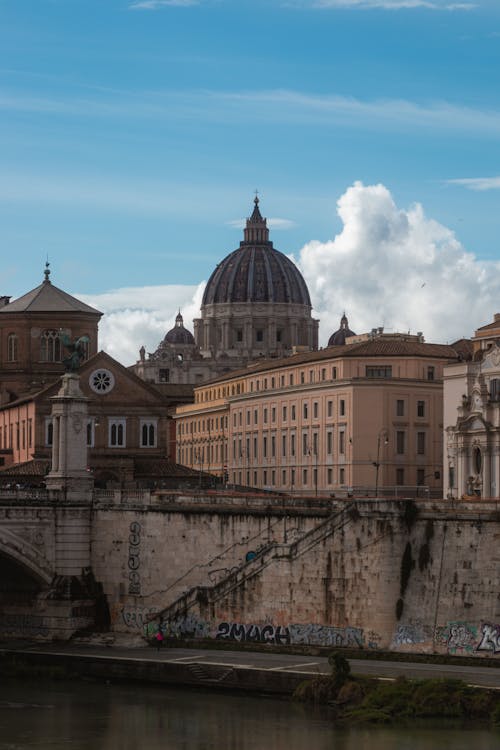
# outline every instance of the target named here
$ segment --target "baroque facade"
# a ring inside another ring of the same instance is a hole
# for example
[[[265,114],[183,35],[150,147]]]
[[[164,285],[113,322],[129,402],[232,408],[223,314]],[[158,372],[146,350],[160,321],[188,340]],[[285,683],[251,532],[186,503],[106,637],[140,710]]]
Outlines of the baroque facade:
[[[139,376],[150,382],[168,382],[199,383],[245,366],[254,360],[284,357],[298,351],[312,351],[318,348],[318,321],[312,318],[312,307],[308,290],[300,271],[288,257],[274,248],[269,236],[267,221],[260,213],[259,200],[255,197],[253,214],[247,219],[240,247],[224,258],[216,267],[208,281],[204,292],[199,318],[194,320],[194,335],[184,327],[182,317],[179,311],[174,328],[169,331],[155,352],[147,356],[143,347],[134,369]]]
[[[444,450],[445,459],[444,492],[449,497],[475,497],[500,498],[500,314],[495,314],[493,322],[478,329],[472,341],[471,357],[447,367],[444,372]]]

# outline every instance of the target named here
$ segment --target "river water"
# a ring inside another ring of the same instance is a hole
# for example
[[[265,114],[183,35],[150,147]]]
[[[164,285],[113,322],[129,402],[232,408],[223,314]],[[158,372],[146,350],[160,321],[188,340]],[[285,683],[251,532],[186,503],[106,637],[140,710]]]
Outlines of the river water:
[[[121,684],[107,685],[89,682],[33,682],[9,679],[0,681],[0,750],[215,750],[448,750],[498,750],[500,746],[500,731],[477,728],[433,726],[386,728],[335,728],[326,711],[319,711],[284,700],[166,688],[161,686]]]

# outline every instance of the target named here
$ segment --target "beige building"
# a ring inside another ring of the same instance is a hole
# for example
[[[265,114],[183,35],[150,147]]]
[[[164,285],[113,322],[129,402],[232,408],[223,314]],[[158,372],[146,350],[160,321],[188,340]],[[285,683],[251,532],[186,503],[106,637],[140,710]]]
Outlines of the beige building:
[[[354,342],[321,350],[259,363],[195,388],[195,403],[176,408],[177,462],[215,474],[234,484],[308,494],[364,489],[377,492],[384,487],[410,487],[429,485],[437,491],[441,488],[442,452],[442,388],[443,366],[461,356],[452,346],[424,343],[422,336],[384,334],[380,328],[370,334],[351,338]]]
[[[469,356],[464,356],[463,361],[447,366],[444,372],[444,455],[445,459],[444,474],[444,492],[449,497],[477,496],[499,498],[500,494],[500,314],[495,314],[493,322],[478,329],[471,343]]]

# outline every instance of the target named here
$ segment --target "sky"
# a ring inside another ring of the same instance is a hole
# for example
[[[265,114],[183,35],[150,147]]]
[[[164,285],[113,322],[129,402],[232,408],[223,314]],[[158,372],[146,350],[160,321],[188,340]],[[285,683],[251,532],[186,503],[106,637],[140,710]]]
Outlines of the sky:
[[[244,219],[251,214],[255,189],[275,246],[296,261],[310,289],[315,316],[320,319],[320,344],[324,346],[344,311],[357,334],[383,324],[388,331],[423,331],[427,341],[450,341],[470,335],[500,310],[500,3],[496,0],[103,0],[0,0],[0,294],[19,296],[41,283],[47,257],[53,283],[103,311],[99,345],[126,365],[136,362],[140,345],[153,352],[181,308],[187,328],[198,315],[203,286],[217,263],[240,244]]]

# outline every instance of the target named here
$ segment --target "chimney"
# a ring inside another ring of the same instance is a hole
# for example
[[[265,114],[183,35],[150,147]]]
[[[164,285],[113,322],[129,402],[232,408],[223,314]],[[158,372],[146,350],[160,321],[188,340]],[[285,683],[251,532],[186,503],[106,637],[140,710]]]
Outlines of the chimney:
[[[0,307],[4,307],[9,304],[11,297],[12,296],[0,296]]]

